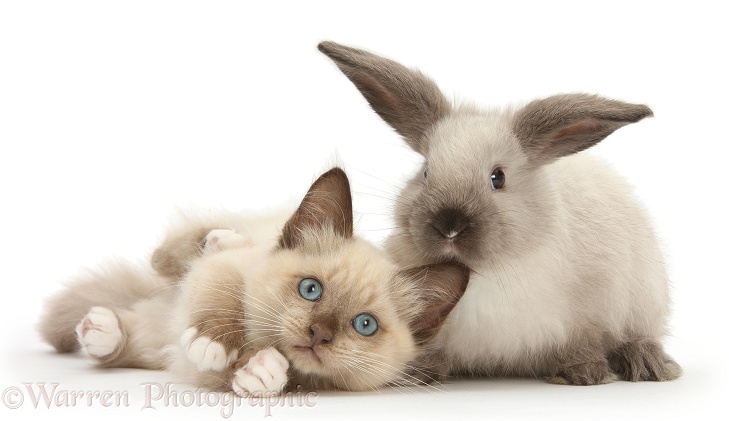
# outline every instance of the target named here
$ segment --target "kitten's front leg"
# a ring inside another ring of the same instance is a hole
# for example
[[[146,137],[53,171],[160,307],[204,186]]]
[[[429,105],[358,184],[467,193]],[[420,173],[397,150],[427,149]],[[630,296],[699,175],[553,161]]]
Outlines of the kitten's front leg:
[[[265,396],[271,394],[278,394],[283,391],[289,379],[287,372],[289,365],[288,361],[275,347],[270,347],[259,351],[247,360],[245,356],[238,360],[236,366],[243,365],[235,370],[232,381],[232,388],[239,396],[246,396],[249,394],[261,394]]]
[[[244,316],[241,298],[242,279],[225,265],[209,265],[199,267],[189,274],[185,282],[181,305],[189,312],[189,326],[180,337],[180,343],[189,360],[197,365],[199,371],[225,371],[240,356],[239,352],[246,342],[243,322]]]
[[[211,331],[201,331],[195,327],[189,327],[183,334],[180,340],[181,345],[185,351],[187,357],[191,362],[195,363],[199,371],[223,371],[231,365],[238,357],[238,353],[237,349],[229,349],[225,343],[217,341],[218,337],[216,334],[205,335]]]

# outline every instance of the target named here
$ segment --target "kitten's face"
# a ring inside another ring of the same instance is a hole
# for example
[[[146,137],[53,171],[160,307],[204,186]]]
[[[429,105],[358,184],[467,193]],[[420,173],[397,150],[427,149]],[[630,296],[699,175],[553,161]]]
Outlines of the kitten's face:
[[[410,327],[410,321],[419,309],[412,287],[397,277],[395,269],[380,251],[368,243],[354,238],[346,239],[319,233],[301,248],[277,250],[271,258],[264,273],[265,281],[253,282],[247,292],[246,312],[249,316],[246,325],[251,337],[275,345],[287,358],[295,370],[314,379],[328,383],[335,387],[350,390],[363,390],[375,388],[402,377],[407,362],[415,358],[416,346]]]
[[[295,371],[309,379],[318,387],[358,390],[374,389],[407,377],[404,372],[408,362],[414,358],[418,347],[432,338],[465,290],[469,275],[468,268],[456,263],[444,263],[397,271],[381,251],[353,235],[352,201],[347,176],[341,169],[334,168],[316,180],[298,208],[284,226],[277,248],[261,263],[262,272],[244,281],[245,334],[247,340],[257,349],[275,346],[284,354]]]

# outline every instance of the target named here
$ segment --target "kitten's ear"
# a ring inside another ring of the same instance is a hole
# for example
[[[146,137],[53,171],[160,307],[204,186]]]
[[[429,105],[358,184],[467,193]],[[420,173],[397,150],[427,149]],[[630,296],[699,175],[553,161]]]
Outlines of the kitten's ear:
[[[300,245],[303,239],[302,233],[306,231],[319,230],[329,227],[333,229],[336,234],[345,238],[351,238],[353,234],[353,224],[352,201],[348,178],[343,170],[335,167],[324,174],[315,181],[291,218],[287,222],[284,227],[278,244],[283,248],[294,248]]]
[[[420,304],[421,313],[411,321],[410,326],[417,344],[423,343],[433,338],[438,332],[445,319],[457,303],[465,291],[469,281],[470,271],[465,265],[455,262],[438,263],[402,271],[401,274],[415,284],[420,294],[418,300]]]
[[[531,102],[516,113],[513,124],[513,128],[527,156],[534,162],[541,165],[588,148],[596,144],[619,128],[653,115],[651,109],[644,105],[632,104],[587,94],[562,94]]]

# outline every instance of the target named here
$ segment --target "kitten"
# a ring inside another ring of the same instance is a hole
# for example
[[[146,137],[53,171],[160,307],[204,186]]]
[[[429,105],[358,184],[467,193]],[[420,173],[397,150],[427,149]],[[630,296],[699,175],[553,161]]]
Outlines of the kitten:
[[[258,218],[219,214],[214,221],[188,220],[180,230],[171,232],[152,257],[153,272],[119,263],[75,281],[49,301],[39,328],[44,338],[60,352],[76,351],[81,346],[103,367],[133,367],[169,370],[185,382],[238,393],[279,392],[287,385],[326,389],[369,390],[388,384],[409,384],[409,364],[438,331],[442,323],[465,290],[469,271],[459,263],[444,263],[399,271],[378,248],[353,235],[352,205],[348,179],[342,169],[335,168],[319,177],[288,221],[285,213]]]

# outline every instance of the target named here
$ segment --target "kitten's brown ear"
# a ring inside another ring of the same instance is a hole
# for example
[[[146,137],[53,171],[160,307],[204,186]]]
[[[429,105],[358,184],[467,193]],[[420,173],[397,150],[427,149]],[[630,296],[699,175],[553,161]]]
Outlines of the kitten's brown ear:
[[[418,300],[421,306],[421,313],[411,321],[410,327],[417,343],[421,344],[433,338],[438,332],[444,321],[464,293],[468,284],[470,275],[470,269],[461,263],[454,262],[438,263],[402,271],[401,274],[415,284],[420,296]]]
[[[330,41],[319,43],[318,49],[330,58],[360,91],[378,115],[398,132],[415,151],[424,154],[428,151],[425,136],[437,120],[451,112],[451,105],[434,82],[418,71],[409,69],[398,63],[365,51],[341,45]]]
[[[319,230],[329,227],[333,229],[336,234],[349,239],[353,236],[353,224],[352,201],[348,178],[343,170],[339,168],[333,168],[318,178],[312,185],[296,211],[284,226],[279,242],[282,248],[294,248],[300,245],[302,241],[302,233],[306,231]]]
[[[595,95],[583,94],[564,94],[533,101],[517,112],[513,124],[513,129],[528,157],[537,164],[545,164],[564,156],[584,150],[596,144],[619,128],[653,115],[652,111],[646,105],[632,104],[603,98]]]

